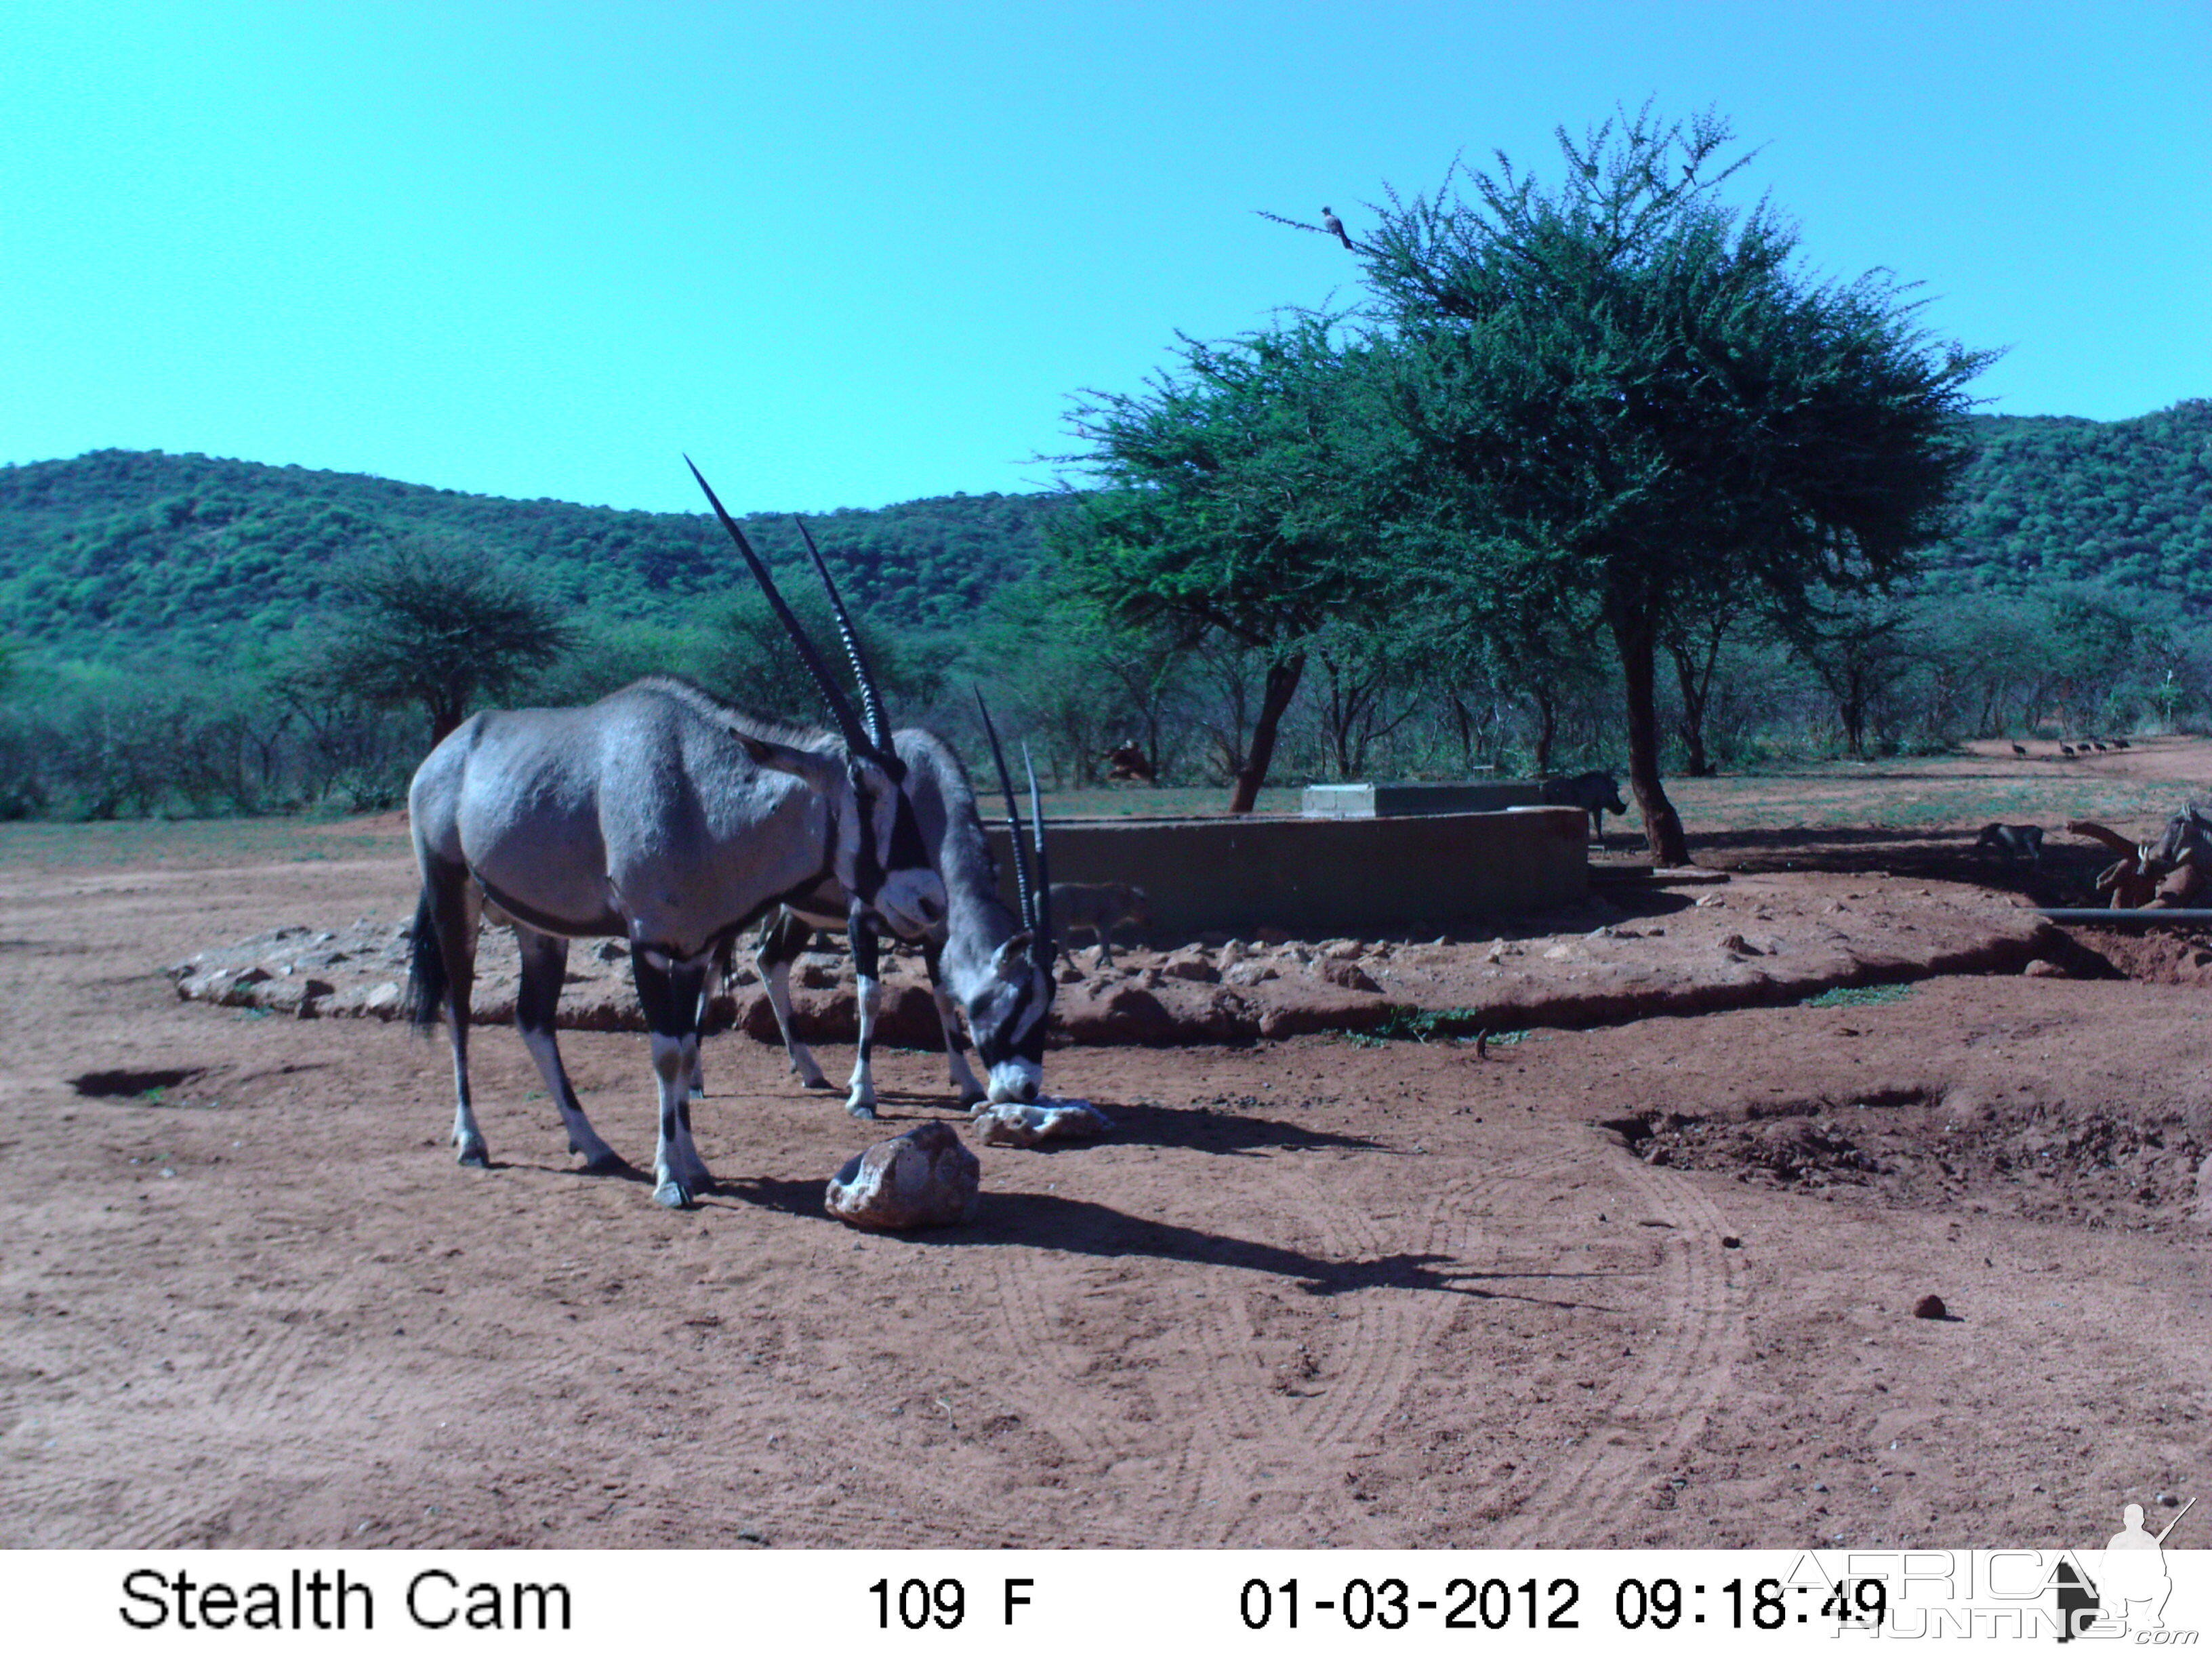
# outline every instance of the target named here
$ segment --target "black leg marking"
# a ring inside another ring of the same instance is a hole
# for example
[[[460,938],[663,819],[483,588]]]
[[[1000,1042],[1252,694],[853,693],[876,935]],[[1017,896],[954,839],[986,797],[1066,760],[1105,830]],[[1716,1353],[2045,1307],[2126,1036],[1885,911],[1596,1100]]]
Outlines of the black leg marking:
[[[707,964],[705,957],[685,962],[666,963],[641,944],[632,949],[634,976],[651,1035],[653,1064],[659,1091],[659,1134],[655,1162],[656,1200],[671,1207],[687,1207],[712,1186],[712,1177],[693,1144],[689,1110],[689,1085],[696,1059],[696,1017]]]
[[[624,1168],[623,1161],[597,1135],[583,1110],[559,1054],[556,1035],[557,1006],[564,981],[568,948],[568,939],[518,924],[516,931],[520,959],[520,980],[517,998],[517,1025],[568,1132],[570,1150],[585,1157],[586,1171],[603,1174]]]

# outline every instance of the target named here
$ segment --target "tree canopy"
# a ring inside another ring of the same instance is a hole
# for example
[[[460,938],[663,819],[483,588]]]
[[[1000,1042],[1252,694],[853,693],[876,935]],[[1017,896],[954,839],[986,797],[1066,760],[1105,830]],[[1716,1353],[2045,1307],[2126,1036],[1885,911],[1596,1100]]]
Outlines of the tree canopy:
[[[1087,447],[1076,458],[1098,487],[1056,526],[1055,543],[1066,580],[1125,625],[1167,622],[1190,644],[1212,633],[1261,655],[1263,689],[1247,750],[1235,760],[1231,811],[1249,811],[1269,769],[1279,720],[1297,690],[1315,635],[1329,619],[1357,610],[1369,596],[1379,519],[1369,494],[1376,470],[1358,349],[1337,343],[1328,319],[1309,319],[1218,345],[1183,340],[1181,367],[1134,394],[1088,393],[1071,420]]]
[[[478,699],[502,697],[525,684],[529,675],[550,665],[574,642],[574,631],[551,605],[483,556],[471,550],[411,541],[343,568],[336,580],[347,599],[343,616],[303,656],[303,675],[376,707],[416,706],[428,715],[433,745],[456,728]]]
[[[1943,533],[1951,486],[1967,460],[1963,386],[1988,357],[1929,340],[1901,287],[1881,272],[1843,283],[1814,282],[1796,268],[1796,232],[1767,203],[1740,214],[1721,202],[1719,187],[1749,159],[1723,161],[1730,130],[1714,114],[1662,125],[1645,109],[1577,137],[1559,130],[1563,181],[1548,191],[1501,154],[1492,173],[1462,167],[1432,198],[1391,201],[1378,229],[1358,245],[1379,325],[1389,333],[1390,404],[1407,438],[1406,489],[1435,538],[1425,578],[1571,612],[1592,606],[1612,638],[1625,680],[1630,774],[1657,856],[1671,863],[1686,857],[1682,830],[1660,781],[1654,653],[1668,623],[1758,599],[1790,611],[1816,586],[1849,592],[1892,581]]]

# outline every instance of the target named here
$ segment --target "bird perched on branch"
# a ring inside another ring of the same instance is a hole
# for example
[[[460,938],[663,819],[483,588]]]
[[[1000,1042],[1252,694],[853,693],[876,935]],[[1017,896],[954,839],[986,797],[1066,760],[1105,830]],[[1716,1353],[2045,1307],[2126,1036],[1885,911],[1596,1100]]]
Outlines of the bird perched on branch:
[[[1353,245],[1346,232],[1341,220],[1325,204],[1322,210],[1322,226],[1324,230],[1338,238],[1347,250],[1352,249]]]

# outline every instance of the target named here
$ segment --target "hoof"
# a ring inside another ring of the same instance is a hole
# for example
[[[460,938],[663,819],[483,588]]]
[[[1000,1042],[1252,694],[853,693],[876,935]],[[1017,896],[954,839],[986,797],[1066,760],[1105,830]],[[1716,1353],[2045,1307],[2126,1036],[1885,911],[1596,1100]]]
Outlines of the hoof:
[[[963,1092],[960,1101],[961,1106],[974,1114],[981,1112],[991,1104],[987,1093],[979,1091],[972,1093]]]
[[[482,1169],[489,1169],[489,1155],[485,1143],[479,1139],[459,1143],[456,1162],[460,1165]]]
[[[661,1182],[655,1189],[653,1196],[656,1202],[672,1209],[687,1209],[693,1206],[694,1199],[690,1190],[680,1182],[672,1179]]]
[[[872,1101],[848,1101],[846,1108],[848,1115],[855,1119],[864,1121],[876,1121],[878,1115]]]

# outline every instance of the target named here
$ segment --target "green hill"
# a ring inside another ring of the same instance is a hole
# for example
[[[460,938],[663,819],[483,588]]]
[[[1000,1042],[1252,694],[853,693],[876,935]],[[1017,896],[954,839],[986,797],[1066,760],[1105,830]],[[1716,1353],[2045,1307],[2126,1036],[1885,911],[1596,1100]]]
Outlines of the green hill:
[[[697,597],[740,590],[734,556],[705,514],[659,514],[465,495],[362,476],[160,453],[102,451],[70,459],[0,468],[0,636],[90,659],[125,660],[156,641],[168,656],[209,660],[282,631],[322,599],[331,560],[409,535],[462,541],[519,568],[541,589],[608,620],[677,620]],[[2029,592],[2057,582],[2100,581],[2173,593],[2197,610],[2212,610],[2212,400],[2193,400],[2133,420],[2104,422],[2060,417],[1976,416],[1978,453],[1964,482],[1960,533],[1931,560],[1930,581],[1940,589]],[[934,497],[872,511],[842,510],[811,521],[854,607],[880,624],[939,631],[962,627],[994,592],[1036,569],[1056,495]],[[788,516],[755,513],[744,522],[764,555],[786,568],[802,556]]]
[[[738,591],[743,568],[719,528],[704,514],[660,514],[472,495],[362,476],[155,452],[100,451],[70,459],[0,468],[0,635],[94,659],[125,656],[158,638],[166,651],[191,658],[215,656],[252,637],[283,630],[322,599],[332,560],[410,535],[466,543],[520,570],[538,587],[606,618],[676,619],[696,596]],[[996,589],[1035,568],[1054,496],[988,495],[927,499],[873,511],[842,510],[808,520],[850,601],[876,620],[912,629],[957,627]],[[805,554],[788,515],[744,515],[748,537],[772,562],[789,568]]]
[[[1932,561],[1931,579],[1937,586],[2027,592],[2055,582],[2097,581],[2175,594],[2198,610],[2212,608],[2212,400],[2195,399],[2135,419],[2103,422],[2066,417],[1976,416],[1978,452],[1962,483],[1960,532]]]

